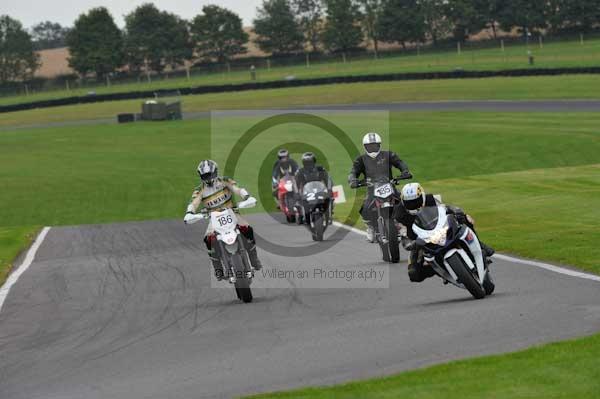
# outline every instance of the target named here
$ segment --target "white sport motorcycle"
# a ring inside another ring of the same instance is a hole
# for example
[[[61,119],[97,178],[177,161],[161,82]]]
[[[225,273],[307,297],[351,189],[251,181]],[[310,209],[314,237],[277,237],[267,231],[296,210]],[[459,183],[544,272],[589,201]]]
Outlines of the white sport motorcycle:
[[[252,302],[253,298],[250,286],[254,275],[254,270],[248,257],[247,244],[246,240],[239,230],[236,210],[241,209],[255,207],[257,200],[253,197],[251,197],[239,203],[236,208],[228,208],[221,211],[214,211],[209,213],[205,211],[194,215],[190,215],[186,217],[186,223],[191,224],[201,220],[210,218],[216,237],[216,254],[220,259],[224,269],[225,275],[234,286],[238,298],[246,303]]]
[[[422,208],[417,215],[412,229],[417,236],[416,245],[417,250],[422,250],[425,263],[429,264],[438,276],[442,278],[445,283],[450,283],[458,287],[468,290],[474,298],[480,299],[493,293],[495,286],[482,252],[478,237],[472,229],[465,225],[458,223],[454,215],[448,214],[445,205],[439,205]]]

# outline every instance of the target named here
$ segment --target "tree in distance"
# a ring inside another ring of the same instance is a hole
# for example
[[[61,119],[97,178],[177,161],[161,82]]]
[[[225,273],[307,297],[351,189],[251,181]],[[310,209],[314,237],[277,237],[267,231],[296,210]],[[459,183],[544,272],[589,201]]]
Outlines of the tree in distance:
[[[297,53],[302,51],[304,39],[299,24],[294,15],[290,3],[286,0],[264,0],[262,6],[257,9],[257,17],[254,21],[254,31],[258,36],[256,42],[261,50],[276,55],[281,55]]]
[[[338,52],[345,53],[358,47],[363,40],[363,35],[360,24],[361,15],[358,3],[354,0],[325,0],[326,10],[326,20],[325,29],[323,35],[323,41],[326,47],[332,52]]]
[[[446,0],[420,0],[417,4],[424,17],[425,27],[425,31],[429,39],[436,45],[440,39],[446,38],[451,31],[452,26],[445,14],[446,4]]]
[[[425,20],[424,15],[420,7],[416,7],[414,0],[386,0],[383,5],[383,9],[382,14],[379,20],[379,28],[382,41],[393,43],[399,43],[405,49],[407,43],[416,42],[423,42],[425,39]]]
[[[66,37],[69,30],[63,27],[58,23],[54,23],[50,21],[46,21],[35,25],[31,30],[34,43],[37,50],[51,49],[63,47],[66,45]]]
[[[123,40],[121,32],[106,8],[100,7],[91,9],[88,13],[81,14],[75,22],[74,26],[67,35],[67,42],[70,52],[69,65],[83,77],[90,72],[95,72],[97,80],[102,80],[106,75],[113,72],[124,64]]]
[[[202,10],[202,14],[196,16],[191,23],[191,33],[193,42],[196,50],[199,55],[205,58],[214,59],[221,63],[229,61],[233,56],[247,52],[245,45],[248,41],[248,35],[243,29],[241,18],[233,12],[227,9],[214,5],[205,5]]]
[[[362,21],[366,37],[372,42],[375,55],[375,57],[378,57],[379,49],[379,41],[381,40],[380,21],[383,16],[384,6],[384,0],[357,0],[362,9]]]
[[[139,69],[143,63],[147,68],[160,73],[168,66],[175,68],[193,57],[193,47],[189,34],[187,22],[174,14],[159,10],[152,3],[145,3],[137,8],[125,17],[126,29],[125,37],[127,54],[127,60],[133,70]]]
[[[39,66],[39,57],[34,50],[34,45],[30,36],[19,21],[13,19],[7,15],[2,15],[0,18],[0,83],[5,83],[13,81],[23,81],[32,78],[36,70]]]
[[[454,39],[459,42],[465,42],[469,36],[478,33],[487,26],[487,19],[481,12],[486,9],[478,4],[481,3],[488,3],[487,1],[477,0],[447,0],[445,7],[445,13],[452,26],[452,31]]]
[[[315,52],[319,51],[320,35],[322,26],[323,10],[323,5],[322,0],[291,0],[293,11],[299,20],[299,24],[305,38],[305,40],[310,46],[310,51]]]

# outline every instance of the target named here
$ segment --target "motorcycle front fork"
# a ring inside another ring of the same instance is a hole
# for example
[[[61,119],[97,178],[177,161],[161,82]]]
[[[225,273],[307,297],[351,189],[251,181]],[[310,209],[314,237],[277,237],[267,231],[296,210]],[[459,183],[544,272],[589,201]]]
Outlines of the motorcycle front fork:
[[[246,244],[243,240],[245,239],[240,236],[240,244],[242,247],[240,254],[243,262],[247,261],[247,266],[249,266],[249,270],[246,274],[245,278],[252,279],[255,274],[255,270],[252,264],[249,259],[249,255],[246,249]],[[219,255],[222,265],[227,265],[229,272],[229,279],[228,279],[231,284],[235,284],[237,280],[236,272],[233,266],[233,262],[229,259],[223,259],[227,257],[220,255],[226,252],[222,252]],[[221,243],[219,250],[222,251],[226,251]]]

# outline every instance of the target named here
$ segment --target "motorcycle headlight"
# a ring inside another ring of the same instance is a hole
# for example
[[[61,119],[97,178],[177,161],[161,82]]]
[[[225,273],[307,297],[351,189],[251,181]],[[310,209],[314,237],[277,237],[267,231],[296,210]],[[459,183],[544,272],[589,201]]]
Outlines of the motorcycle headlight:
[[[447,234],[449,227],[450,226],[446,225],[445,226],[439,229],[438,229],[425,240],[428,244],[429,243],[437,245],[442,246],[446,243]]]
[[[285,182],[284,186],[287,191],[292,191],[293,187],[293,183],[290,181],[286,182]]]

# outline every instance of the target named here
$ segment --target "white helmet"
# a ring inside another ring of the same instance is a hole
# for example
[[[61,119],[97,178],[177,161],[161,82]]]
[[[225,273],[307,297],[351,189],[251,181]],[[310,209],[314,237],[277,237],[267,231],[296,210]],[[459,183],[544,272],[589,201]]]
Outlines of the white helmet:
[[[203,182],[211,187],[218,175],[218,167],[217,163],[211,160],[202,160],[198,166],[197,172]]]
[[[379,134],[374,132],[370,132],[365,135],[362,142],[366,152],[371,158],[375,158],[380,153],[382,140]]]
[[[415,182],[404,185],[401,191],[401,199],[404,206],[407,211],[411,214],[416,214],[425,204],[426,196],[425,192],[420,184]]]

